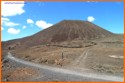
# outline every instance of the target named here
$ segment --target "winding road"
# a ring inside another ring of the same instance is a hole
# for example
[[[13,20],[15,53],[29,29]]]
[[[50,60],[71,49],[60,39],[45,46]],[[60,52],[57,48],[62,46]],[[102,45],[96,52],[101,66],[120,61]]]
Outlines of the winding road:
[[[35,68],[39,69],[39,75],[40,73],[40,72],[44,72],[42,74],[44,74],[44,76],[42,75],[40,77],[40,74],[38,77],[30,79],[31,80],[26,80],[29,81],[85,81],[83,82],[92,81],[114,81],[112,82],[116,81],[120,82],[124,81],[123,77],[111,76],[107,75],[103,75],[88,73],[87,72],[83,73],[78,72],[66,69],[54,67],[50,67],[50,66],[43,65],[36,63],[35,63],[28,61],[23,60],[15,57],[10,53],[8,53],[7,57],[9,60],[14,62],[14,64],[20,64],[28,67]]]

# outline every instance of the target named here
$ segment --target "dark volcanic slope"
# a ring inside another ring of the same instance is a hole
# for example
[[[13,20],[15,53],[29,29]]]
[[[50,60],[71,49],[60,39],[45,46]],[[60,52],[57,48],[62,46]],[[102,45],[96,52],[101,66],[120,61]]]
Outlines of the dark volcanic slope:
[[[19,42],[23,47],[23,45],[26,46],[38,45],[41,44],[53,42],[57,42],[70,41],[76,39],[82,40],[86,40],[98,38],[105,37],[113,35],[114,34],[110,32],[106,30],[105,30],[100,27],[96,25],[91,23],[91,22],[86,21],[72,20],[66,20],[62,21],[58,23],[53,26],[43,30],[38,33],[35,34],[29,37],[24,38],[15,40],[12,40],[4,43],[7,43],[2,45],[4,46],[17,42],[15,43]]]

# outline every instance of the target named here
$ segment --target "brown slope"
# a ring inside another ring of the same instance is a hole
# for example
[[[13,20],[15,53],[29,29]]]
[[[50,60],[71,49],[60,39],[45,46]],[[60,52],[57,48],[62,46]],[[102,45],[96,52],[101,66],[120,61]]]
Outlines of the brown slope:
[[[110,32],[106,30],[105,30],[100,27],[96,25],[91,23],[91,22],[86,21],[72,20],[66,20],[62,21],[54,25],[53,26],[43,30],[31,36],[25,38],[9,41],[5,43],[7,44],[3,44],[3,48],[4,47],[8,45],[13,43],[13,44],[18,42],[22,45],[20,46],[30,46],[43,44],[52,42],[56,42],[71,41],[75,39],[83,40],[87,40],[92,39],[105,37],[113,35],[114,34]]]

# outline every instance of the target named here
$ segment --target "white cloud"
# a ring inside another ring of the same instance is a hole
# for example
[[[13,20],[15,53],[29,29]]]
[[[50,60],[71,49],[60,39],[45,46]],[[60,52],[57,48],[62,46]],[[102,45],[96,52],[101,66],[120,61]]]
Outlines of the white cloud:
[[[1,20],[4,21],[9,21],[9,19],[7,18],[2,17]]]
[[[3,29],[5,28],[1,27],[1,31],[5,30]]]
[[[35,22],[31,19],[27,19],[27,23],[29,24],[33,24]]]
[[[27,26],[23,26],[23,29],[27,28],[25,27]]]
[[[3,18],[2,16],[1,21],[2,26],[3,24],[4,23],[9,21],[9,19],[7,18]]]
[[[49,27],[53,25],[53,24],[45,22],[46,21],[41,20],[39,21],[37,21],[36,24],[37,26],[44,29]]]
[[[5,17],[7,16],[11,16],[20,15],[26,11],[23,9],[24,5],[24,1],[2,1],[1,4],[1,15]]]
[[[10,28],[8,29],[8,33],[12,34],[16,34],[20,33],[20,29]]]
[[[5,24],[4,22],[5,26],[13,27],[16,26],[20,25],[20,24],[12,22],[5,22]]]
[[[10,19],[2,17],[1,19],[2,25],[12,27],[20,25],[19,23],[10,22]]]
[[[92,22],[96,19],[92,16],[88,16],[87,20],[90,22]]]

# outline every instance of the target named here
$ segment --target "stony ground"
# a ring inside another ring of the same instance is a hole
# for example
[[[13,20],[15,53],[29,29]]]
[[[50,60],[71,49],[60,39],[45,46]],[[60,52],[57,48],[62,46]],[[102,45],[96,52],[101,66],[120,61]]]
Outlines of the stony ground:
[[[123,76],[123,61],[124,59],[123,54],[124,56],[123,49],[123,36],[121,35],[116,35],[116,36],[108,38],[97,39],[93,41],[93,42],[97,43],[94,45],[85,47],[75,48],[67,48],[65,47],[55,46],[41,45],[28,48],[23,48],[11,50],[12,54],[16,57],[29,61],[33,62],[47,65],[51,66],[62,67],[79,71],[86,69],[89,71],[97,72],[100,73],[104,73],[119,76]],[[37,73],[35,70],[26,68],[24,67],[13,66],[9,65],[9,62],[5,60],[3,60],[3,64],[2,68],[3,74],[3,80],[5,80],[5,81],[10,79],[13,80],[16,76],[16,80],[20,80],[20,81],[28,77],[37,75]],[[3,50],[4,53],[3,54],[7,53],[5,52],[7,51]],[[7,78],[9,79],[4,79]]]

